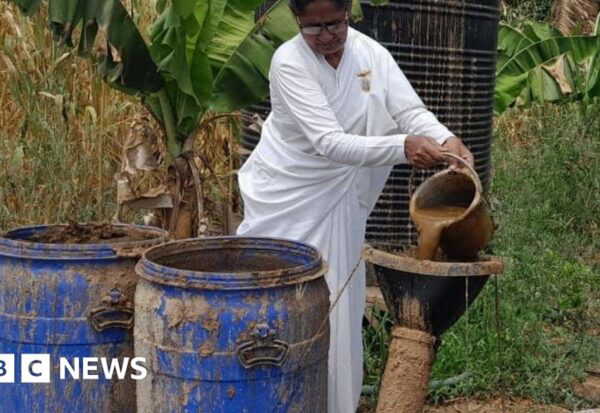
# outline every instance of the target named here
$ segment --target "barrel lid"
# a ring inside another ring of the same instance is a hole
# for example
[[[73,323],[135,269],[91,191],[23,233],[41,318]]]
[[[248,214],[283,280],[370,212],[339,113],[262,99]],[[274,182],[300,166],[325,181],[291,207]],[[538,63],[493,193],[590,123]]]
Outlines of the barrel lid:
[[[326,274],[326,266],[320,253],[315,247],[291,240],[278,238],[225,236],[173,241],[150,249],[145,252],[135,268],[140,277],[152,282],[171,286],[212,290],[240,290],[278,287],[302,283],[322,277]]]
[[[7,256],[19,258],[45,259],[54,260],[69,260],[93,258],[102,259],[113,259],[119,257],[138,257],[149,247],[165,242],[168,238],[168,233],[160,228],[126,224],[106,224],[126,234],[137,234],[133,236],[127,236],[102,241],[85,243],[65,243],[41,242],[35,241],[41,234],[49,230],[66,228],[68,224],[50,225],[28,226],[17,228],[6,233],[0,238],[0,256]],[[84,227],[92,224],[77,224]]]

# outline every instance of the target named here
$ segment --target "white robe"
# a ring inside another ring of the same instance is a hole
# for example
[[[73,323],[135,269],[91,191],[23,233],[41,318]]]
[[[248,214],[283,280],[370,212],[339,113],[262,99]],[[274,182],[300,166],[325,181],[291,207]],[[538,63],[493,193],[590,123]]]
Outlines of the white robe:
[[[404,141],[407,135],[429,135],[441,143],[452,134],[425,107],[387,50],[372,39],[350,28],[342,59],[336,70],[322,56],[313,52],[300,35],[283,44],[275,53],[270,68],[270,90],[272,111],[264,123],[260,142],[239,172],[239,184],[244,204],[244,219],[236,233],[241,236],[266,236],[287,238],[314,245],[321,251],[330,268],[326,278],[332,303],[361,257],[367,218],[375,204],[393,165],[405,162]],[[331,336],[329,358],[328,413],[353,413],[358,406],[363,376],[363,355],[361,331],[365,302],[365,268],[362,262],[330,317]]]

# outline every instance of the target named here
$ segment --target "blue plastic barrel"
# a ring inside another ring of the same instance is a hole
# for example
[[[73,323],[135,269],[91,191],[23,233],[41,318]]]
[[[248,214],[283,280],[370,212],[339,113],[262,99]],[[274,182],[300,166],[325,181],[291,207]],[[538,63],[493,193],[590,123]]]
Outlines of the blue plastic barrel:
[[[138,413],[204,412],[209,413],[269,413],[274,412],[325,413],[327,408],[327,368],[329,341],[329,293],[324,279],[325,267],[320,254],[315,248],[293,241],[265,238],[216,237],[172,242],[148,250],[135,268],[141,278],[137,288],[134,336],[136,355],[147,358],[150,372],[148,379],[137,382]]]
[[[47,243],[31,241],[47,230],[57,230],[61,225],[22,228],[9,232],[0,238],[0,356],[5,355],[0,380],[9,378],[10,369],[14,372],[14,384],[0,382],[0,402],[2,411],[36,413],[75,412],[135,412],[135,382],[129,378],[120,381],[115,375],[112,380],[106,379],[99,360],[89,362],[90,367],[96,364],[97,370],[87,370],[90,376],[98,375],[99,379],[83,380],[83,357],[119,359],[122,364],[124,357],[133,357],[132,335],[133,317],[133,300],[137,278],[134,267],[142,251],[149,247],[165,241],[166,233],[157,229],[124,225],[108,225],[115,237],[87,244]],[[76,379],[65,367],[61,380],[60,359],[67,360],[73,369],[79,363]],[[47,354],[49,370],[43,362],[28,363],[28,353],[37,358],[42,354]],[[15,359],[14,370],[6,361],[6,354]],[[50,381],[45,383],[31,383],[32,378]],[[21,374],[22,365],[31,377]],[[48,378],[42,376],[45,371],[49,371]]]

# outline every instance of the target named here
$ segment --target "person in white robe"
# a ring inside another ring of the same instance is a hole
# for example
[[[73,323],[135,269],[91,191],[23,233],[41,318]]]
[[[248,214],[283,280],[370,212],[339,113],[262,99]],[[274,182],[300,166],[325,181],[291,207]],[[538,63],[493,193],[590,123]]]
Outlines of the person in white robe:
[[[291,0],[290,4],[300,27],[300,33],[278,48],[272,60],[269,76],[272,111],[264,122],[260,142],[238,173],[239,185],[244,204],[244,218],[237,231],[238,236],[265,236],[291,239],[313,245],[320,250],[330,267],[326,277],[332,304],[355,267],[355,272],[330,317],[330,341],[328,391],[328,413],[354,413],[358,407],[363,377],[362,321],[365,305],[365,267],[361,259],[366,223],[393,165],[408,162],[417,167],[428,168],[445,161],[444,154],[447,150],[473,163],[472,154],[424,105],[388,51],[374,40],[348,26],[348,10],[345,0]]]

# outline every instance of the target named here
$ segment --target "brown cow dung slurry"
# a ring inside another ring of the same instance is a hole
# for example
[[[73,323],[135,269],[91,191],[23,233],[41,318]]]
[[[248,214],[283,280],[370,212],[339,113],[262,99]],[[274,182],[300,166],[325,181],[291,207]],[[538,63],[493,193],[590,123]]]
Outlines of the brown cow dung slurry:
[[[418,209],[411,215],[420,231],[418,255],[418,259],[432,259],[436,254],[443,230],[452,224],[466,212],[467,208],[458,206],[443,206],[434,208],[424,208]]]
[[[105,244],[119,242],[142,241],[152,239],[156,234],[138,229],[134,227],[121,226],[105,223],[91,224],[93,223],[80,224],[75,222],[71,222],[67,225],[53,225],[42,231],[31,236],[27,240],[31,242],[54,244]]]

